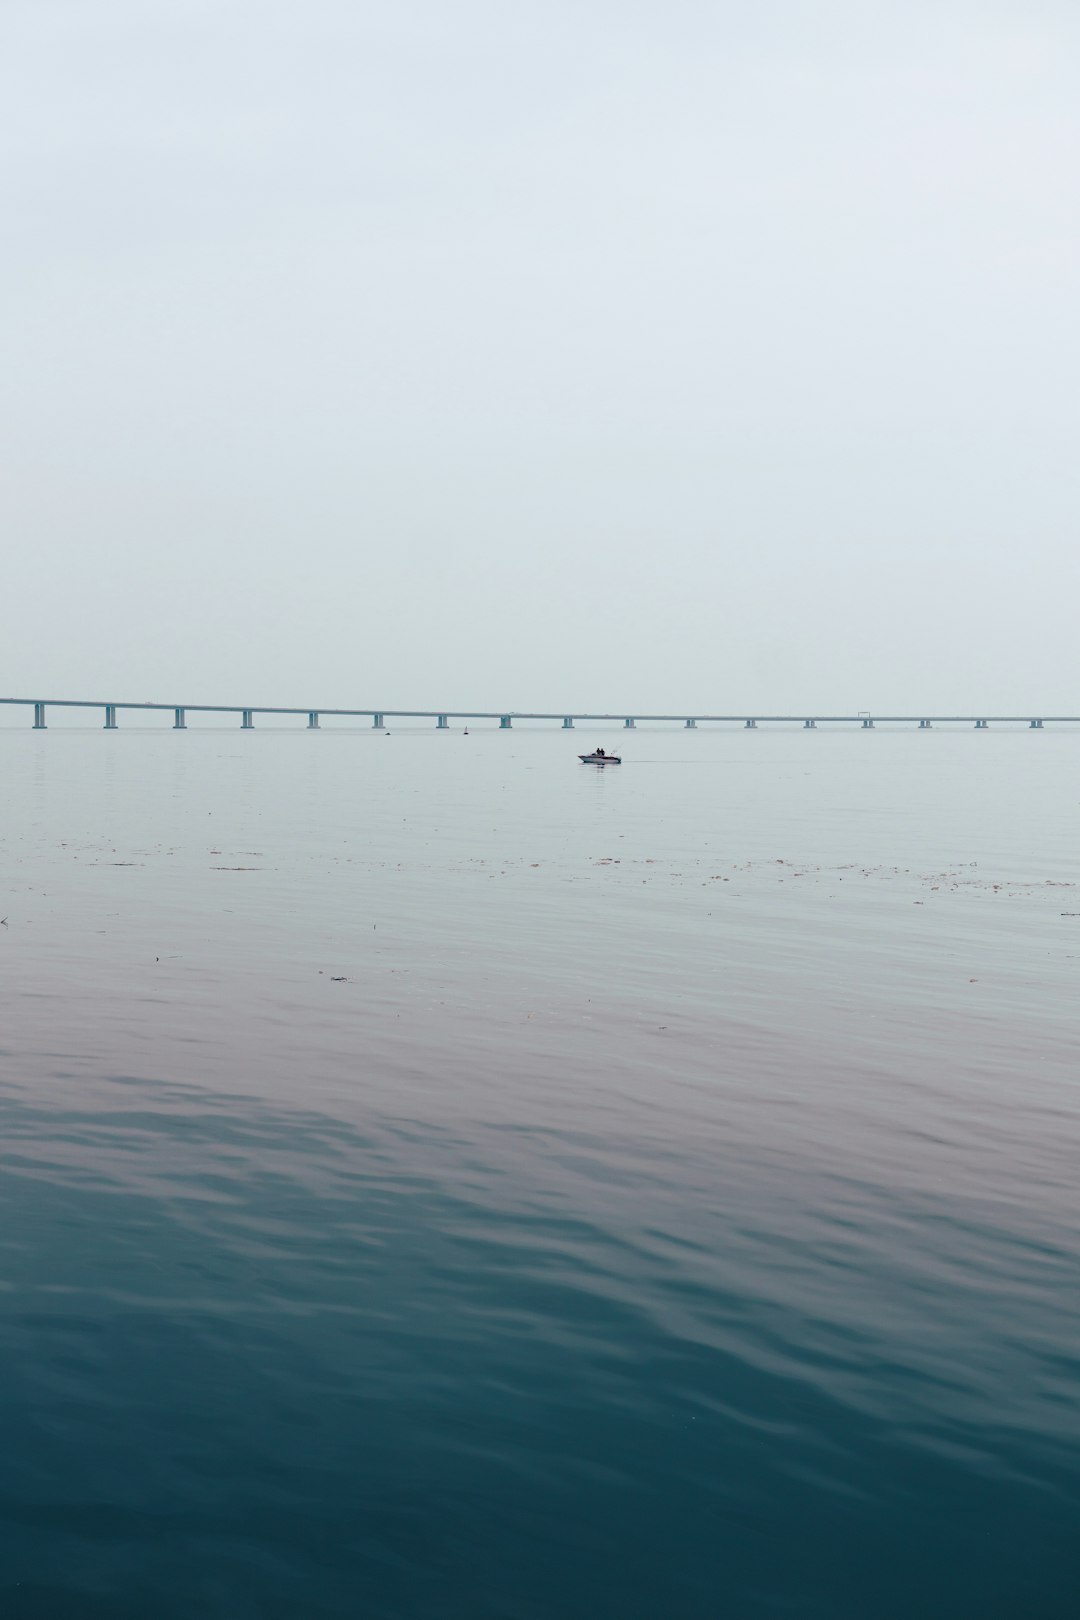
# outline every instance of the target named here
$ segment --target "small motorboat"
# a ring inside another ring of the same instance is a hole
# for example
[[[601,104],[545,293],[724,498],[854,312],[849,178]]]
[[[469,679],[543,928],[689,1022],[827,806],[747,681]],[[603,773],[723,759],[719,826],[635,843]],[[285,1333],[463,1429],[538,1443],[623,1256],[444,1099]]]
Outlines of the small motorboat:
[[[621,764],[622,762],[620,757],[607,754],[599,754],[595,753],[578,756],[582,763],[594,764],[602,766],[609,764]]]

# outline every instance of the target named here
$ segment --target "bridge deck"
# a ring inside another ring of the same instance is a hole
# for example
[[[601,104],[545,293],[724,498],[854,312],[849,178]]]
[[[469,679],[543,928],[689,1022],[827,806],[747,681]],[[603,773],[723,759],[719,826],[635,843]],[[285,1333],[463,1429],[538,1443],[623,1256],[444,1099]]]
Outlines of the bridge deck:
[[[566,726],[578,722],[617,722],[630,727],[639,722],[652,723],[766,725],[770,724],[875,726],[885,724],[966,724],[982,727],[991,723],[1024,725],[1037,728],[1051,724],[1080,724],[1080,716],[1021,713],[928,714],[924,711],[902,714],[833,714],[810,710],[783,715],[746,710],[721,715],[681,710],[657,715],[635,712],[474,710],[445,708],[425,710],[241,704],[173,703],[119,700],[0,698],[0,705],[33,708],[36,726],[43,727],[46,709],[98,709],[105,713],[107,727],[113,728],[117,711],[173,714],[179,727],[187,714],[238,714],[249,729],[254,715],[294,715],[308,718],[309,725],[317,725],[320,716],[371,719],[378,724],[388,719],[432,719],[444,727],[449,719],[498,721],[504,729],[514,721],[556,721]]]

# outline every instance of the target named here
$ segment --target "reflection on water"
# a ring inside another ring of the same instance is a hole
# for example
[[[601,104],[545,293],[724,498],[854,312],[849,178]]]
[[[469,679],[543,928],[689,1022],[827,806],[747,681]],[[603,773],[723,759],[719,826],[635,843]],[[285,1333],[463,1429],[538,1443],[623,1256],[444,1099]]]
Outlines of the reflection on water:
[[[0,1393],[3,1612],[14,1616],[489,1617],[1055,1617],[1075,1614],[1079,1481],[1076,972],[1080,910],[1073,846],[1080,787],[1075,735],[636,733],[620,773],[588,773],[557,734],[0,734],[4,774]]]

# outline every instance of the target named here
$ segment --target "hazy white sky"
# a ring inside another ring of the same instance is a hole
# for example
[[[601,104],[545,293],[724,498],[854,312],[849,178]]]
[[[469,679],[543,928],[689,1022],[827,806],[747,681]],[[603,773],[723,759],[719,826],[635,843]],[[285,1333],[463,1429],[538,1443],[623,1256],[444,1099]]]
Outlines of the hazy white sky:
[[[1080,7],[1037,0],[739,0],[7,0],[0,12],[0,92],[5,238],[1,256],[4,597],[0,695],[482,707],[1078,707]]]

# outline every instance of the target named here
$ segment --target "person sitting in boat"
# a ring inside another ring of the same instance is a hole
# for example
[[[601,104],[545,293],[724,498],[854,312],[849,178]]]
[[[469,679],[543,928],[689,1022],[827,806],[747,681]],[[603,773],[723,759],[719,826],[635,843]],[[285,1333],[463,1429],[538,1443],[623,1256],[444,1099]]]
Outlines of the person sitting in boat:
[[[595,757],[606,757],[604,748],[597,748],[595,751]]]

